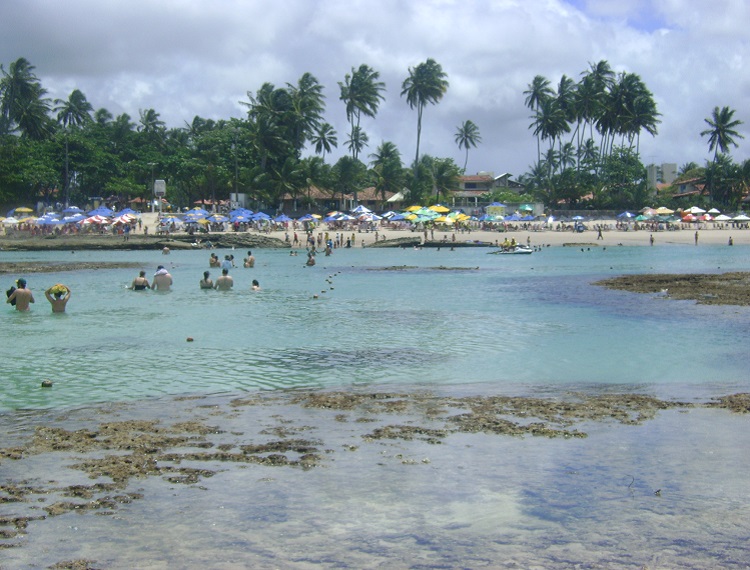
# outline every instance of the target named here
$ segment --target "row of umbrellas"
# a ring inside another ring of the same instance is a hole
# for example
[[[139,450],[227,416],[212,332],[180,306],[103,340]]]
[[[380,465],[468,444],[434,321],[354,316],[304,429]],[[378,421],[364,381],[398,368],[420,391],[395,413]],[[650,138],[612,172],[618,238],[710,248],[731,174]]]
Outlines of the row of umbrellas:
[[[106,224],[130,224],[137,220],[136,212],[130,208],[126,208],[116,213],[109,208],[101,207],[85,213],[82,209],[75,207],[67,208],[60,213],[47,213],[40,217],[29,216],[23,217],[17,217],[12,214],[20,214],[34,212],[29,208],[21,207],[9,212],[10,216],[1,220],[4,225],[14,225],[22,223],[29,223],[43,226],[47,225],[80,224],[86,225],[95,224],[99,225]]]

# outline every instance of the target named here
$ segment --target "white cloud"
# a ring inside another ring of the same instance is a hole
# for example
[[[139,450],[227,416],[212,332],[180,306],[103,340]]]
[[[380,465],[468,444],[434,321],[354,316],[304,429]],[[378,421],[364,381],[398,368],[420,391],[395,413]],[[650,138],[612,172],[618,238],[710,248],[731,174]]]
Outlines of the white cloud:
[[[417,117],[399,94],[408,69],[431,56],[447,71],[450,87],[442,103],[425,110],[422,151],[463,161],[453,136],[458,125],[469,118],[479,126],[484,142],[470,153],[469,171],[488,170],[523,173],[536,158],[536,144],[528,128],[530,111],[524,107],[523,91],[537,73],[546,76],[556,85],[563,73],[577,80],[590,63],[606,58],[614,69],[638,73],[654,94],[663,117],[657,138],[641,137],[643,162],[701,162],[709,157],[706,141],[698,135],[714,105],[735,107],[739,120],[750,121],[750,79],[743,72],[750,50],[750,4],[742,0],[639,0],[631,3],[602,0],[280,0],[226,0],[215,2],[192,0],[105,2],[90,0],[10,0],[0,5],[0,62],[6,66],[22,55],[31,61],[52,98],[65,98],[74,87],[82,90],[95,107],[105,107],[115,114],[126,112],[137,120],[139,109],[154,108],[170,126],[182,126],[196,115],[214,118],[238,117],[244,112],[238,101],[267,81],[280,85],[294,82],[308,70],[324,84],[328,107],[326,119],[337,128],[341,144],[346,138],[347,127],[337,84],[351,68],[365,63],[379,71],[388,91],[377,118],[362,122],[371,139],[368,156],[383,139],[397,143],[406,162],[413,158]],[[732,152],[737,160],[748,158],[749,141]]]

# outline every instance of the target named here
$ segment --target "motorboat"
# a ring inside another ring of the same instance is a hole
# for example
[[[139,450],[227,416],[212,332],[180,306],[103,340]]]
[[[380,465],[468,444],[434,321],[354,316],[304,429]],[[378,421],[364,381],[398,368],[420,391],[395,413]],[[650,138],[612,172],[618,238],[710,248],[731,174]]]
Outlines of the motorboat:
[[[512,247],[504,248],[491,252],[490,253],[496,254],[515,255],[531,254],[534,250],[530,247],[522,245],[517,245]]]

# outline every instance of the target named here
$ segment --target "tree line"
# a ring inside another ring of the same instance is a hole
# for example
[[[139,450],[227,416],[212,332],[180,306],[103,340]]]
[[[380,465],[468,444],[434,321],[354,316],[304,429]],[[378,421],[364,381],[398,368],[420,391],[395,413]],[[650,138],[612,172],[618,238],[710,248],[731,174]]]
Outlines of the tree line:
[[[311,73],[304,73],[296,82],[278,86],[266,82],[255,92],[247,91],[246,117],[217,120],[196,116],[182,127],[168,129],[155,108],[142,109],[135,120],[125,112],[115,117],[106,108],[94,109],[83,93],[76,88],[66,100],[50,100],[31,63],[22,57],[5,67],[0,64],[0,203],[13,204],[36,202],[86,203],[92,196],[117,196],[120,202],[139,197],[150,200],[154,177],[167,180],[169,201],[183,207],[198,201],[227,199],[231,193],[246,193],[255,208],[279,208],[284,195],[293,197],[296,207],[315,207],[308,195],[314,186],[335,197],[357,192],[373,185],[383,199],[391,192],[403,191],[411,203],[445,200],[463,171],[452,159],[419,154],[425,108],[439,103],[450,86],[440,64],[431,58],[409,69],[400,94],[417,116],[415,161],[407,168],[395,143],[383,140],[363,162],[362,158],[370,142],[361,119],[375,119],[386,88],[377,71],[364,64],[352,69],[338,85],[349,128],[343,143],[349,152],[331,165],[324,158],[339,146],[339,135],[325,118],[326,102],[321,83]],[[458,125],[454,140],[468,161],[468,151],[482,141],[478,128],[471,120]]]
[[[660,114],[652,94],[637,73],[615,73],[607,61],[603,60],[592,64],[580,74],[579,82],[563,74],[555,88],[548,78],[536,75],[524,92],[526,106],[532,112],[530,126],[537,141],[537,160],[521,179],[532,196],[549,206],[573,209],[629,209],[642,207],[647,204],[677,207],[684,205],[674,201],[672,193],[655,196],[647,184],[646,167],[641,163],[639,147],[641,133],[657,136]],[[716,107],[710,117],[704,120],[709,127],[699,134],[708,137],[709,152],[714,151],[714,157],[702,168],[691,162],[681,169],[680,181],[693,176],[705,180],[704,193],[696,199],[699,203],[738,209],[750,186],[750,160],[736,165],[728,155],[731,146],[738,146],[735,139],[744,138],[735,130],[742,122],[733,118],[735,111],[727,107]]]

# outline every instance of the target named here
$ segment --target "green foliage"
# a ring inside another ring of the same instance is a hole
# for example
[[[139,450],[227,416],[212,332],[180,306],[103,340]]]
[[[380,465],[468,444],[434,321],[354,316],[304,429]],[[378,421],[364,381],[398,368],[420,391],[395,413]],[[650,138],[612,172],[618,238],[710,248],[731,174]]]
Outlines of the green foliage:
[[[615,147],[612,151],[602,162],[601,170],[597,180],[601,185],[594,193],[594,207],[598,209],[629,209],[641,207],[646,202],[648,194],[647,189],[646,170],[635,151],[629,148],[623,147]]]

